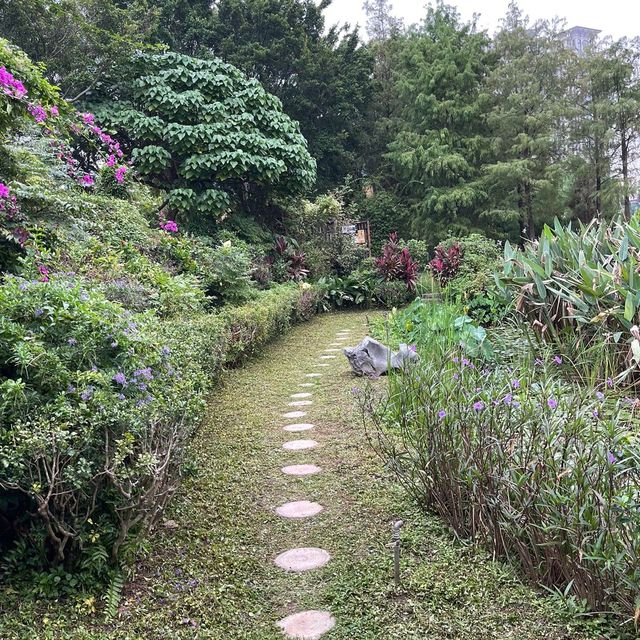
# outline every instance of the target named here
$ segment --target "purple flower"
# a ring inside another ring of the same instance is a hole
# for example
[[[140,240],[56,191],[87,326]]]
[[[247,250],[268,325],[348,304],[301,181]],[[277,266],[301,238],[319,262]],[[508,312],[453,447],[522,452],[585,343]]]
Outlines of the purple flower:
[[[94,391],[94,387],[92,386],[88,386],[81,394],[81,399],[84,401],[90,400],[92,396]]]
[[[116,348],[118,346],[118,342],[116,341],[112,341],[110,345],[112,348]]]
[[[152,380],[153,376],[152,371],[150,367],[146,367],[146,368],[139,369],[134,372],[134,377],[139,377],[143,378],[147,380]]]
[[[127,384],[127,380],[125,374],[121,372],[117,372],[113,377],[112,380],[118,384],[123,385],[123,386]]]
[[[70,384],[67,387],[67,388],[66,392],[70,394],[75,392],[76,391],[76,387]]]
[[[445,418],[447,414],[446,410],[441,410],[438,412],[438,416],[441,420]]]
[[[535,366],[541,366],[543,365],[543,361],[539,358],[536,358],[534,362]]]
[[[517,401],[513,401],[512,406],[514,408],[519,408],[521,406],[519,402]]]
[[[415,344],[413,344],[408,346],[408,351],[411,353],[415,353],[417,352],[417,348]]]
[[[550,409],[556,409],[558,405],[557,401],[553,398],[550,398],[547,400],[547,404]]]
[[[469,366],[471,364],[469,360],[467,358],[463,358],[462,361],[462,366]]]
[[[608,452],[607,457],[609,463],[613,465],[614,464],[617,462],[617,458],[615,456],[612,452]]]
[[[167,346],[163,346],[162,349],[162,354],[165,355],[169,355],[171,352],[170,348]]]
[[[44,310],[40,308],[36,308],[38,309],[35,309],[34,314],[37,317],[43,316]]]
[[[483,410],[485,407],[484,403],[481,401],[476,401],[473,405],[473,409],[478,412]]]
[[[452,359],[452,360],[455,364],[459,363],[459,358],[455,356]]]
[[[5,198],[5,199],[9,197],[9,189],[4,183],[0,182],[0,198]]]
[[[508,393],[504,398],[503,400],[504,404],[508,405],[512,405],[511,404],[513,400],[513,397],[511,393]]]
[[[118,399],[122,401],[126,399],[125,395],[121,393],[120,392],[117,396]]]
[[[595,395],[596,395],[596,397],[599,401],[603,401],[605,397],[604,393],[600,391],[597,391]]]
[[[563,361],[562,357],[557,355],[555,356],[554,356],[553,360],[557,365],[561,365]]]
[[[614,383],[613,384],[613,380],[610,376],[608,379],[607,377],[606,383],[607,387],[612,388]]]
[[[516,379],[511,382],[511,384],[513,389],[517,389],[520,388],[520,381]]]
[[[69,338],[68,341],[67,341],[70,346],[74,346],[77,345],[77,341],[76,339],[72,337],[73,338]]]
[[[597,409],[595,409],[592,413],[593,417],[597,419],[599,418],[599,413]]]
[[[456,372],[453,376],[454,380],[458,380],[459,378],[459,374],[457,373]]]

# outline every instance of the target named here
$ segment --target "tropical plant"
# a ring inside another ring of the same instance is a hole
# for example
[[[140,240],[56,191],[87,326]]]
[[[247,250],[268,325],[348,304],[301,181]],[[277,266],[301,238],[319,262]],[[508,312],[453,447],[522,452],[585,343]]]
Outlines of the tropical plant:
[[[382,255],[375,260],[375,264],[382,279],[386,281],[402,280],[409,291],[414,291],[419,274],[419,269],[418,265],[412,258],[407,247],[400,248],[397,232],[392,232],[389,236],[389,240],[382,248]]]
[[[441,245],[437,246],[435,250],[435,256],[429,263],[429,267],[432,273],[437,279],[442,287],[456,276],[462,262],[463,257],[463,253],[459,244],[455,243],[447,248]]]
[[[640,221],[635,217],[628,222],[615,221],[610,224],[605,221],[593,221],[586,226],[580,223],[576,228],[564,226],[556,219],[553,228],[545,226],[539,241],[526,244],[522,250],[517,250],[507,242],[504,249],[504,267],[500,280],[505,290],[514,297],[516,309],[538,328],[542,336],[560,341],[567,330],[572,331],[587,344],[595,333],[607,333],[609,342],[615,344],[624,341],[633,325],[639,322],[640,296],[640,279],[637,274],[640,261]]]

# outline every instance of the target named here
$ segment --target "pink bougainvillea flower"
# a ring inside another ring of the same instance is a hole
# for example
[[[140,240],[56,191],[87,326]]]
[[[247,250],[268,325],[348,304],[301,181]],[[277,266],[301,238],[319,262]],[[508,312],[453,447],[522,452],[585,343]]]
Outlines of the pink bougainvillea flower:
[[[165,223],[160,225],[162,229],[168,232],[173,233],[177,233],[178,231],[178,227],[175,221],[171,220],[170,220]]]
[[[118,167],[115,171],[115,179],[118,183],[122,183],[124,181],[124,177],[127,170],[127,166],[120,166],[122,167]],[[176,226],[176,230],[177,232],[177,228]]]
[[[47,112],[42,106],[34,104],[28,104],[28,111],[33,117],[36,123],[41,123],[47,120]]]
[[[9,189],[4,183],[0,182],[0,198],[8,198],[9,196]]]
[[[106,166],[111,167],[112,167],[115,165],[116,161],[115,157],[112,153],[111,155],[109,155],[107,160],[106,162]]]
[[[52,106],[50,109],[50,115],[55,117],[59,116],[59,110],[57,106]]]
[[[42,282],[49,282],[49,271],[47,267],[43,265],[39,265],[38,270],[41,275],[42,276],[38,279]]]
[[[80,185],[88,187],[94,185],[94,178],[89,174],[84,174],[80,179]]]
[[[80,114],[79,114],[84,124],[91,125],[93,124],[95,120],[95,116],[93,114],[89,113],[82,113]]]
[[[21,99],[25,96],[27,92],[22,82],[18,80],[3,66],[0,69],[0,85],[4,94],[11,96],[17,99]]]

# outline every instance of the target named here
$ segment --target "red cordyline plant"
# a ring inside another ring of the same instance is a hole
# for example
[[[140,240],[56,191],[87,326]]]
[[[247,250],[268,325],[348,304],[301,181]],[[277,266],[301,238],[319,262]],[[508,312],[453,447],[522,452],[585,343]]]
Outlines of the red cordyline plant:
[[[419,273],[419,264],[413,260],[407,248],[400,249],[398,241],[398,236],[397,232],[392,232],[387,243],[382,247],[382,256],[375,260],[376,266],[381,277],[386,281],[399,280],[404,280],[409,290],[414,290]]]
[[[445,249],[441,244],[435,250],[435,257],[430,261],[429,266],[432,273],[437,279],[442,286],[446,285],[457,273],[460,267],[463,255],[462,249],[458,244],[454,244],[449,249]]]

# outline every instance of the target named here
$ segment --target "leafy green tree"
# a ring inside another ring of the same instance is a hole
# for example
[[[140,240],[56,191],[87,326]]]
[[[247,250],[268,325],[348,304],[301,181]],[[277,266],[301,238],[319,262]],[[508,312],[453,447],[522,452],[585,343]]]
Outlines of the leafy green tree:
[[[495,235],[503,234],[513,239],[521,235],[534,239],[541,224],[564,212],[564,202],[561,182],[564,174],[563,159],[562,124],[568,113],[565,98],[567,92],[566,51],[555,24],[540,21],[531,26],[516,5],[512,3],[501,30],[494,39],[494,48],[499,61],[486,80],[484,97],[487,107],[487,120],[491,137],[493,160],[484,167],[483,181],[489,200],[483,216],[494,227]]]
[[[605,121],[609,120],[613,131],[611,151],[617,176],[622,188],[625,218],[629,219],[631,214],[630,195],[633,190],[632,173],[632,165],[636,155],[636,148],[640,135],[640,37],[632,40],[624,38],[609,44],[595,61],[596,67],[595,72],[596,78],[604,87],[603,93],[606,97],[602,104]]]
[[[177,213],[221,216],[235,205],[254,211],[262,206],[268,197],[277,194],[289,196],[301,194],[312,187],[315,176],[315,165],[297,125],[282,110],[281,101],[264,90],[257,80],[248,78],[235,67],[218,59],[203,60],[176,53],[139,55],[132,63],[131,78],[120,87],[118,99],[100,106],[95,110],[100,120],[115,128],[125,147],[129,147],[137,170],[152,184],[168,190],[168,206]]]
[[[99,93],[102,87],[110,84],[129,59],[132,53],[145,47],[144,42],[155,27],[158,13],[150,10],[146,0],[128,0],[124,3],[117,0],[0,0],[0,34],[14,44],[21,47],[34,62],[45,63],[47,79],[61,88],[63,97],[70,102],[87,98],[93,93]]]
[[[373,60],[368,50],[362,46],[356,30],[331,28],[325,33],[324,9],[330,4],[330,0],[323,0],[317,4],[312,0],[218,0],[215,5],[208,44],[214,53],[259,80],[267,90],[281,99],[286,113],[299,122],[301,130],[309,144],[309,150],[318,163],[318,190],[322,191],[339,185],[347,174],[360,174],[362,166],[363,141],[367,133],[366,111],[373,91],[371,75]]]
[[[480,91],[484,78],[491,68],[489,40],[485,33],[476,31],[475,24],[462,24],[454,8],[439,3],[435,8],[430,7],[422,25],[409,33],[398,58],[396,72],[396,89],[403,106],[397,119],[397,132],[390,146],[389,156],[398,185],[398,192],[412,203],[414,232],[433,242],[445,237],[448,231],[464,233],[478,225],[476,213],[486,196],[478,181],[481,166],[488,148]]]

